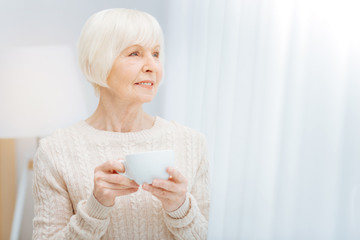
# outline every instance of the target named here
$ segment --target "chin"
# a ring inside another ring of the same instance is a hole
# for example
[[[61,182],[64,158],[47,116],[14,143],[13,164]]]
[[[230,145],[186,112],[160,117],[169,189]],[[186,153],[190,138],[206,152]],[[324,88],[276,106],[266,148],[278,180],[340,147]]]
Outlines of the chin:
[[[152,101],[153,99],[153,97],[149,97],[147,98],[143,98],[142,101],[144,103],[148,103]]]
[[[155,97],[156,95],[156,93],[152,93],[154,94],[141,94],[139,97],[140,101],[144,103],[148,103],[152,101]]]
[[[138,96],[138,101],[142,103],[147,103],[151,102],[154,98],[156,96],[152,95],[141,95],[143,96]]]

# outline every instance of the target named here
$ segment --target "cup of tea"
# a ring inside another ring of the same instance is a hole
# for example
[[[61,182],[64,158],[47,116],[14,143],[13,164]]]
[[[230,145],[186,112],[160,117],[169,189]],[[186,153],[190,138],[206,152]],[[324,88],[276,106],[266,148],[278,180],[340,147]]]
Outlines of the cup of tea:
[[[169,179],[169,174],[165,171],[169,167],[174,166],[175,160],[175,155],[173,150],[161,150],[159,151],[141,152],[137,153],[129,154],[125,156],[125,160],[121,160],[125,167],[125,173],[118,173],[127,177],[135,181],[138,185],[143,185],[144,183],[151,184],[154,179]]]

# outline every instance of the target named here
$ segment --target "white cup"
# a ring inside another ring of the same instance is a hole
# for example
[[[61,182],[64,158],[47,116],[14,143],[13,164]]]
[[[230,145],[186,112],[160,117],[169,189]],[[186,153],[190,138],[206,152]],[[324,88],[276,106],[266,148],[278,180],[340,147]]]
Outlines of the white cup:
[[[169,176],[166,170],[169,166],[174,166],[175,158],[173,150],[163,150],[159,151],[144,152],[126,155],[125,160],[121,160],[125,167],[125,173],[118,173],[127,177],[130,179],[134,180],[137,184],[142,185],[145,183],[151,184],[154,179],[163,179],[168,180]]]

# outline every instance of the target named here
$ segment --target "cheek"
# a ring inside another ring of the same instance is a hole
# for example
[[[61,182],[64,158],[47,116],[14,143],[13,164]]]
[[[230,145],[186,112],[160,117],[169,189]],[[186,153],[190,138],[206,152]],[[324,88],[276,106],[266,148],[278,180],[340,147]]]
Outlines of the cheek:
[[[157,79],[159,83],[162,79],[163,75],[163,69],[161,68],[157,73]]]
[[[163,74],[161,73],[163,72],[159,73],[158,72],[158,77],[157,78],[158,82],[161,82]]]
[[[115,70],[117,71],[112,72],[112,76],[111,81],[114,86],[124,86],[135,81],[136,79],[137,73],[138,71],[136,66],[130,65],[128,67],[124,68],[119,68]]]

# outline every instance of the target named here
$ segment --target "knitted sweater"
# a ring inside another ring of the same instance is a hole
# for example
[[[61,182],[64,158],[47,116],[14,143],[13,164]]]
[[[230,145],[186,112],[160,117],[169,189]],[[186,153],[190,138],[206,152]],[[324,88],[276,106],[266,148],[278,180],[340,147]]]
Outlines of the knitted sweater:
[[[34,159],[34,169],[33,190],[35,201],[35,210],[33,239],[141,239],[206,239],[208,223],[209,199],[208,161],[206,155],[205,137],[196,131],[181,125],[173,121],[167,121],[157,116],[153,127],[142,131],[124,133],[103,131],[93,128],[84,121],[79,122],[71,127],[57,130],[50,136],[46,137],[41,140]],[[131,153],[166,149],[173,149],[175,153],[175,167],[188,179],[188,190],[185,203],[178,209],[172,212],[165,212],[160,201],[140,187],[137,192],[129,195],[117,197],[114,206],[106,207],[100,204],[93,196],[94,168],[106,161],[117,159]]]

